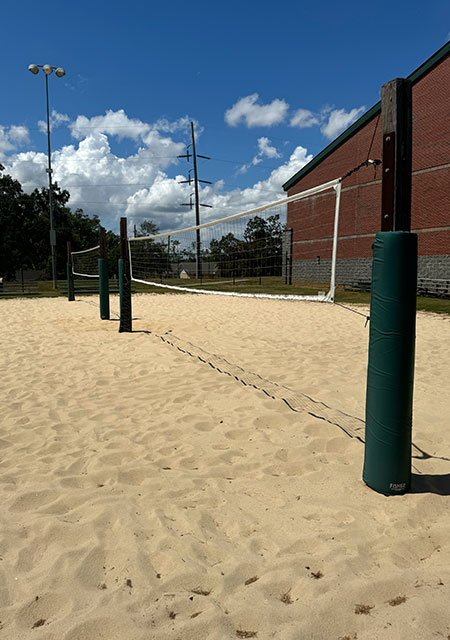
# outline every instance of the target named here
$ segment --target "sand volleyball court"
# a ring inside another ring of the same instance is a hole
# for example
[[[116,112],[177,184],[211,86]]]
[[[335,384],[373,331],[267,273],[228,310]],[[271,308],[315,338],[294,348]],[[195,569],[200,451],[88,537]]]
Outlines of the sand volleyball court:
[[[450,637],[450,392],[450,318],[419,312],[417,327],[414,423],[413,492],[389,498],[368,489],[362,481],[364,413],[368,334],[364,318],[336,306],[314,303],[186,295],[136,295],[133,299],[134,333],[118,334],[118,320],[101,321],[95,299],[21,299],[0,301],[0,361],[2,404],[0,431],[0,640],[232,640],[236,638],[291,640],[407,640]],[[118,298],[112,298],[112,311],[118,311]]]

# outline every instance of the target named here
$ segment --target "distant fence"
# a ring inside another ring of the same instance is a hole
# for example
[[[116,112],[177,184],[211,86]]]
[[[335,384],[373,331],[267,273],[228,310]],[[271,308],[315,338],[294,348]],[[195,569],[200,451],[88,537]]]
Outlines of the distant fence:
[[[0,297],[30,296],[38,296],[39,294],[38,283],[35,281],[24,281],[20,282],[14,281],[8,282],[0,282]]]
[[[39,281],[34,280],[12,281],[2,282],[0,279],[0,297],[20,297],[25,296],[30,297],[46,294],[40,291],[39,285]],[[91,295],[99,294],[99,283],[98,279],[92,280],[77,279],[74,281],[75,287],[75,294],[82,295]],[[67,295],[67,280],[61,280],[57,282],[58,288],[57,292],[61,295]],[[118,280],[109,280],[109,290],[111,294],[119,294],[119,285]]]
[[[99,294],[99,278],[81,279],[78,278],[74,280],[74,289],[75,295],[80,295]],[[109,280],[109,292],[113,294],[119,294],[119,280]],[[58,288],[65,296],[67,293],[67,280],[58,281]]]

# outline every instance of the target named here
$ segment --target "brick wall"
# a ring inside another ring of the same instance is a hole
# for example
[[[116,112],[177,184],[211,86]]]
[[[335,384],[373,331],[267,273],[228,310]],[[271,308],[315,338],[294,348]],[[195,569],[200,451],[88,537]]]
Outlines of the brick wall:
[[[418,231],[419,263],[419,276],[450,278],[450,59],[448,57],[413,85],[413,164],[411,230]],[[375,173],[374,166],[363,168],[345,180],[342,188],[338,247],[337,282],[370,277],[371,247],[375,233],[381,229],[381,166]],[[317,276],[326,272],[325,266],[331,258],[334,212],[334,196],[326,193],[288,205],[287,225],[293,229],[293,278],[319,282]],[[381,119],[377,114],[372,120],[339,147],[288,191],[289,196],[341,176],[366,159],[372,139],[371,158],[382,159],[382,142]]]

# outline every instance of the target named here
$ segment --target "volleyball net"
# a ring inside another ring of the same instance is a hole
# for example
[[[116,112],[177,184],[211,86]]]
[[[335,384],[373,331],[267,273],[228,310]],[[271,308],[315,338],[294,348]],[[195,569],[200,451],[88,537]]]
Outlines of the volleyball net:
[[[100,245],[84,250],[71,252],[72,271],[73,275],[86,277],[89,278],[99,278],[99,269]]]
[[[334,301],[336,260],[341,182],[339,178],[302,192],[249,210],[185,229],[128,239],[131,279],[136,282],[180,291],[251,297],[263,297],[328,301]],[[306,240],[298,236],[295,229],[288,226],[287,205],[309,199],[312,208],[318,206],[316,201],[320,199],[321,209],[325,207],[330,224],[325,242],[329,256],[327,267],[321,270],[319,281],[305,285],[293,277],[297,247]]]
[[[100,316],[102,320],[109,320],[110,316],[109,295],[109,281],[108,266],[105,254],[104,229],[100,226],[100,244],[94,247],[87,249],[70,253],[71,265],[72,274],[68,274],[68,291],[71,286],[70,280],[72,279],[72,296],[69,292],[69,300],[73,300],[75,292],[80,293],[99,293]],[[83,282],[92,284],[82,284],[79,286],[73,282],[73,276],[77,276],[82,278],[88,278]]]

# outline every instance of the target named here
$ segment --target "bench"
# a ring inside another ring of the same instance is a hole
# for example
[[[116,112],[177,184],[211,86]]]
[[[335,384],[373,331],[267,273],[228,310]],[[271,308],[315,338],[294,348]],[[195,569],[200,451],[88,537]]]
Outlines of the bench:
[[[427,297],[450,298],[450,279],[444,279],[422,278],[419,277],[417,281],[417,295]],[[350,291],[371,292],[371,280],[356,280],[348,282],[343,285],[344,290]]]
[[[371,280],[366,280],[360,279],[362,280],[357,280],[348,282],[343,284],[344,290],[348,291],[371,292]]]
[[[450,279],[442,279],[422,278],[418,278],[417,287],[417,291],[418,295],[428,297],[450,298]]]

